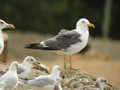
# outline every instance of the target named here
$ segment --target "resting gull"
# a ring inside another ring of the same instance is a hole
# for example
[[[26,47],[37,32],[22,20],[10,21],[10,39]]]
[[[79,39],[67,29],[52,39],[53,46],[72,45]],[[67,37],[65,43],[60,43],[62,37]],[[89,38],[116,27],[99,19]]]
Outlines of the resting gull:
[[[14,25],[6,23],[6,22],[1,19],[0,20],[0,53],[1,55],[4,49],[4,36],[2,30],[6,28],[13,29],[15,29]]]
[[[29,74],[31,70],[32,66],[32,64],[37,60],[35,58],[31,56],[29,56],[25,57],[25,58],[21,64],[18,64],[18,69],[17,70],[18,76],[22,78],[26,78]]]
[[[8,70],[5,74],[0,77],[0,88],[7,89],[11,89],[16,88],[17,84],[18,84],[18,80],[17,71],[18,62],[14,61],[15,62],[12,62]]]
[[[36,79],[29,80],[25,80],[24,83],[25,85],[29,85],[43,88],[54,87],[55,83],[56,85],[56,80],[60,78],[61,80],[60,76],[61,68],[57,65],[56,64],[53,68],[52,73],[48,75],[39,75],[41,76],[34,78]]]
[[[69,56],[69,60],[70,68],[72,68],[71,56],[76,53],[80,52],[87,44],[88,43],[89,31],[88,32],[89,28],[90,27],[95,28],[94,24],[92,24],[85,18],[83,18],[79,20],[78,21],[76,25],[76,28],[70,31],[66,30],[62,30],[62,31],[57,34],[59,35],[54,36],[54,37],[47,40],[42,41],[38,43],[32,43],[25,46],[25,48],[34,49],[50,50],[57,50],[62,53],[64,54],[64,68],[66,68],[66,64],[65,66],[66,62],[67,56]]]

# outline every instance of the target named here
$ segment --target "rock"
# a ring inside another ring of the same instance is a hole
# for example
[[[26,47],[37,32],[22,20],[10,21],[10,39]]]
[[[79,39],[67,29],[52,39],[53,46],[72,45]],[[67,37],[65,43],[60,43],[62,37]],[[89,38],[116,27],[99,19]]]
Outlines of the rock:
[[[78,70],[71,70],[67,69],[64,74],[63,78],[62,83],[63,90],[89,90],[87,89],[80,89],[78,88],[87,87],[91,87],[89,88],[94,87],[95,89],[96,85],[96,77],[95,77],[92,75],[86,72],[81,72]],[[104,84],[104,90],[118,90],[114,88],[110,83],[106,82]]]

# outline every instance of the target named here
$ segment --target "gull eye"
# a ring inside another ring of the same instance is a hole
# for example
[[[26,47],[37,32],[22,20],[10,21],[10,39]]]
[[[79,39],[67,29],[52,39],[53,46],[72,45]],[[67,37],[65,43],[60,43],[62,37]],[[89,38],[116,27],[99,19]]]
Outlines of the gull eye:
[[[82,23],[85,23],[85,21],[82,21]]]
[[[30,60],[33,61],[33,59]]]
[[[0,24],[4,24],[4,22],[0,21]]]

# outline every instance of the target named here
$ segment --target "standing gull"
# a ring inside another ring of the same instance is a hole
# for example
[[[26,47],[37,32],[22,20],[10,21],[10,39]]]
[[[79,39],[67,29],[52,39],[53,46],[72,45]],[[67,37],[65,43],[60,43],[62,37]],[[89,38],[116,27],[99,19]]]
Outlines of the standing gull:
[[[41,75],[38,77],[34,79],[30,80],[28,80],[24,81],[25,86],[26,85],[29,85],[43,88],[52,87],[54,87],[55,83],[56,85],[56,80],[60,78],[60,76],[61,68],[57,65],[55,66],[54,66],[51,74],[47,75]]]
[[[11,89],[16,88],[16,87],[18,83],[17,69],[17,67],[18,63],[15,61],[13,62],[12,63],[9,68],[7,72],[2,76],[0,78],[0,88],[9,89]]]
[[[13,29],[15,29],[14,25],[6,23],[6,22],[0,19],[0,55],[1,55],[4,49],[4,36],[2,30],[6,28]]]
[[[62,30],[62,31],[57,34],[59,35],[54,36],[54,37],[47,40],[42,41],[39,43],[32,43],[25,46],[25,48],[34,49],[50,50],[57,50],[64,54],[65,55],[64,58],[64,68],[67,68],[65,67],[66,57],[69,56],[69,60],[70,68],[72,68],[71,56],[76,53],[80,52],[87,44],[88,43],[89,31],[88,32],[89,28],[90,27],[95,28],[95,26],[89,22],[86,18],[83,18],[79,20],[76,25],[76,28],[71,31],[66,30]]]
[[[18,76],[22,78],[26,78],[29,74],[31,70],[32,66],[32,64],[37,60],[35,58],[31,56],[29,56],[25,57],[25,58],[21,64],[18,64],[18,69],[17,70]]]

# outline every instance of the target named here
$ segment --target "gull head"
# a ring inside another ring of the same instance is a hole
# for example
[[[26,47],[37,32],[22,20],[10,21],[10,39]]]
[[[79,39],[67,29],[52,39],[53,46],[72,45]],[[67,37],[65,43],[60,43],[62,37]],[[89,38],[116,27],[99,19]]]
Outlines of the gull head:
[[[0,20],[0,30],[5,29],[11,29],[11,30],[15,29],[15,26],[13,24],[9,24],[4,21],[1,19]]]
[[[56,65],[53,67],[53,71],[58,72],[58,71],[61,72],[63,70],[59,67],[61,66]]]
[[[77,22],[76,27],[77,28],[78,28],[82,29],[90,27],[95,28],[94,24],[90,23],[89,20],[85,18],[82,18]]]
[[[62,71],[63,70],[59,67],[61,66],[55,65],[52,70],[51,76],[55,79],[60,78],[60,74]]]
[[[100,87],[100,90],[103,90],[104,88],[104,84],[108,81],[103,78],[105,77],[98,77],[96,80],[96,85],[99,89]]]
[[[35,58],[31,56],[27,56],[27,58],[26,56],[23,62],[31,64],[35,62],[37,60]]]
[[[62,69],[59,67],[61,66],[55,65],[52,70],[52,73],[51,73],[55,78],[59,77],[61,72],[62,72]]]
[[[104,83],[108,81],[103,78],[105,77],[98,77],[96,80],[96,82],[99,82]]]
[[[10,66],[9,69],[11,71],[17,71],[18,66],[18,62],[17,61],[13,61]]]

